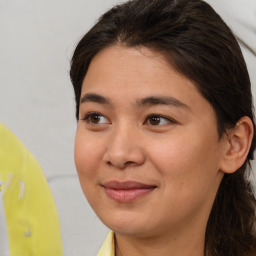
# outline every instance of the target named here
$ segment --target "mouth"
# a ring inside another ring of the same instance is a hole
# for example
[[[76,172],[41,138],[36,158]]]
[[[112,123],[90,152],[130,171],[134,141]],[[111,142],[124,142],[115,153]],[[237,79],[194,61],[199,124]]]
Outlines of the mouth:
[[[158,187],[154,185],[149,185],[132,181],[121,182],[115,181],[109,181],[111,182],[104,183],[102,186],[104,189],[107,196],[112,199],[120,203],[128,203],[136,200],[137,199],[147,195],[153,191],[153,190]]]

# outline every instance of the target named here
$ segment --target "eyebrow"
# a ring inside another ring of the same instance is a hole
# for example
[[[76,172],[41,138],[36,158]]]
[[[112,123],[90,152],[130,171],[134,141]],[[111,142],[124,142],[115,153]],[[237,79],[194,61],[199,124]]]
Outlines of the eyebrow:
[[[106,104],[110,105],[112,104],[110,99],[105,97],[98,94],[93,93],[90,93],[83,95],[80,100],[80,104],[87,102],[93,102],[102,104]]]
[[[172,107],[184,108],[190,110],[192,109],[189,106],[184,103],[173,97],[161,96],[151,96],[149,97],[148,97],[136,100],[136,107],[150,106],[159,105],[174,106]],[[84,95],[83,95],[80,100],[80,104],[88,102],[93,102],[103,104],[112,105],[112,101],[108,98],[95,93],[89,93]]]
[[[180,108],[184,108],[190,110],[192,109],[187,105],[184,103],[173,97],[162,96],[156,97],[158,96],[151,96],[153,97],[148,97],[141,99],[140,99],[136,101],[136,105],[139,107],[147,105],[149,106],[158,105],[163,105],[176,107]]]

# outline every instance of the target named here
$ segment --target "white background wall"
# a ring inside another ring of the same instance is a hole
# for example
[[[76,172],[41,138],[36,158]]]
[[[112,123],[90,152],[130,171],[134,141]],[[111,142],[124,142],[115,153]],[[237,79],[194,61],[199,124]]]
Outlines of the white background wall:
[[[37,158],[48,180],[54,196],[60,216],[64,249],[64,255],[72,256],[83,255],[95,255],[108,230],[99,221],[86,202],[80,188],[76,174],[73,158],[73,152],[74,138],[76,126],[74,97],[71,84],[69,80],[69,63],[74,47],[83,34],[92,26],[100,14],[115,4],[122,1],[114,0],[0,0],[0,121],[10,128],[23,142]],[[252,49],[256,50],[256,0],[208,0],[220,13],[237,35],[247,42]],[[244,52],[253,84],[254,96],[256,93],[256,57],[243,47]]]

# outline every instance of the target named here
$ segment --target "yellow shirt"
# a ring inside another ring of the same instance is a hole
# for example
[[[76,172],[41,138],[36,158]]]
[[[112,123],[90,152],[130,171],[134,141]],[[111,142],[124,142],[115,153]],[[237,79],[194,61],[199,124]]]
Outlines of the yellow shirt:
[[[5,126],[0,123],[0,194],[3,198],[4,208],[6,220],[8,235],[10,256],[62,256],[62,245],[59,221],[56,207],[50,190],[44,175],[36,159],[13,133],[10,132]]]
[[[110,231],[105,240],[100,250],[97,255],[98,256],[115,256],[114,239],[114,232],[112,231]]]

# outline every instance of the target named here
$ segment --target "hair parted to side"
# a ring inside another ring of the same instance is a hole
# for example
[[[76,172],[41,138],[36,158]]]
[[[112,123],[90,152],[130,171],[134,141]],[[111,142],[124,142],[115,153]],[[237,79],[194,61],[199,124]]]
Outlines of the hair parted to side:
[[[79,109],[82,83],[92,59],[100,51],[110,45],[123,45],[123,47],[132,47],[143,46],[161,53],[176,70],[194,82],[200,92],[210,103],[216,112],[218,133],[220,138],[227,129],[233,127],[242,116],[249,116],[255,129],[253,108],[250,81],[246,65],[239,46],[233,34],[220,17],[208,4],[200,0],[132,0],[111,9],[102,16],[94,26],[81,40],[76,47],[71,63],[70,77],[74,87],[76,103],[76,117],[79,118]],[[216,197],[207,225],[205,244],[205,256],[249,256],[256,255],[255,210],[255,198],[248,177],[250,166],[249,160],[253,159],[253,154],[256,140],[254,135],[249,153],[243,166],[233,174],[225,174]]]

